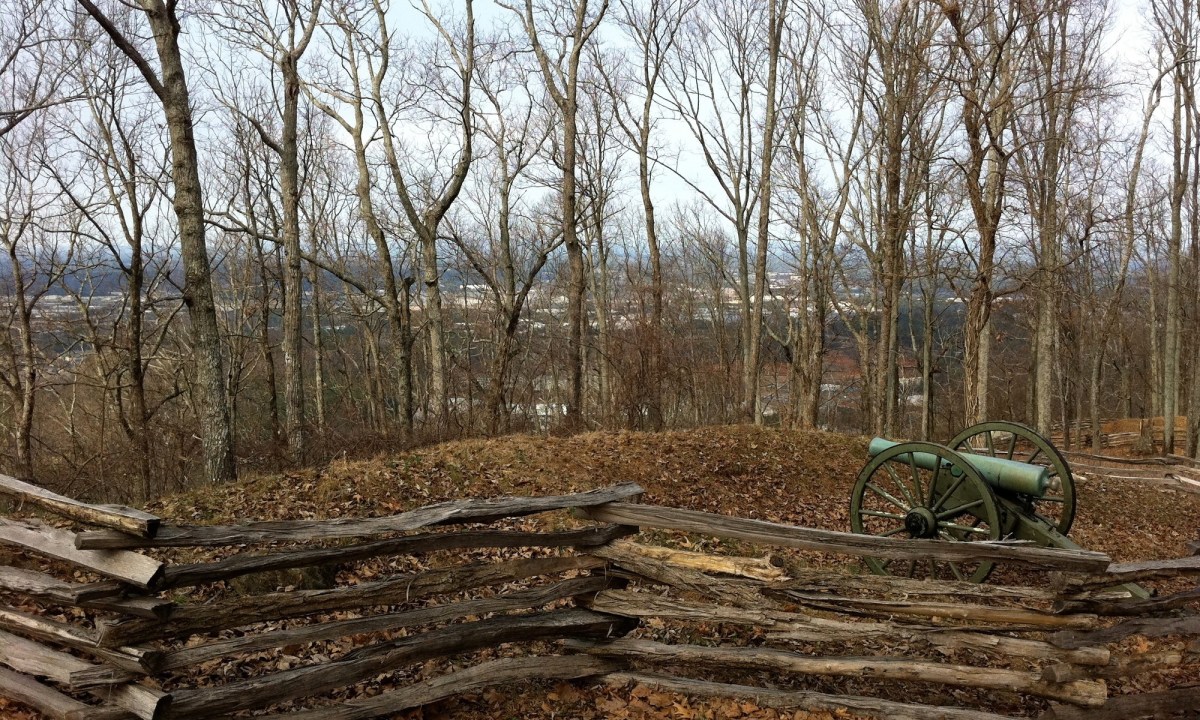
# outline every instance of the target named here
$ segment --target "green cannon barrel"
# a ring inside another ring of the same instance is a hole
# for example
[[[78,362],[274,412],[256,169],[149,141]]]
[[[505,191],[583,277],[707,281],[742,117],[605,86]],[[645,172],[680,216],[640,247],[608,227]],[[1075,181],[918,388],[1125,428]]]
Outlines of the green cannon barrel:
[[[967,453],[961,453],[965,460],[992,486],[1009,491],[1037,497],[1043,497],[1050,484],[1049,469],[1045,467],[1006,459]],[[945,467],[949,462],[930,453],[916,452],[914,456],[915,464],[920,468],[931,471],[935,469],[939,460]],[[873,457],[896,445],[901,444],[881,438],[875,438],[870,442],[869,455]]]

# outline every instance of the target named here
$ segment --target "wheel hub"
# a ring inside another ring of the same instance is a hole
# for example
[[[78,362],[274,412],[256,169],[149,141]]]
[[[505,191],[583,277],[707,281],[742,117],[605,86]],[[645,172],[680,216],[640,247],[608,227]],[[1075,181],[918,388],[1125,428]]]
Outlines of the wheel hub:
[[[904,520],[905,530],[914,538],[934,538],[937,534],[937,521],[932,511],[924,507],[917,507],[908,511]]]

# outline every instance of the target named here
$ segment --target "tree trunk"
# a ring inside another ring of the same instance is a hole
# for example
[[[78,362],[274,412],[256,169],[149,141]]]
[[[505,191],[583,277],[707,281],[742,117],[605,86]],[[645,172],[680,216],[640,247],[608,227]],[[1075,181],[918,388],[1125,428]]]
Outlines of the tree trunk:
[[[1168,454],[1175,452],[1175,422],[1179,392],[1179,375],[1181,308],[1179,285],[1181,278],[1180,260],[1183,229],[1182,211],[1187,182],[1189,156],[1186,151],[1190,138],[1190,115],[1185,118],[1183,99],[1184,82],[1181,78],[1181,72],[1177,71],[1172,125],[1174,146],[1173,173],[1170,201],[1171,224],[1168,249],[1168,267],[1163,384],[1163,453]]]
[[[765,295],[767,282],[767,264],[773,183],[772,174],[777,118],[776,93],[779,57],[786,12],[787,0],[783,0],[781,9],[779,0],[768,0],[768,47],[765,98],[766,105],[762,131],[759,201],[756,239],[754,304],[749,336],[749,357],[743,401],[744,411],[757,424],[763,423],[763,408],[759,392]]]
[[[648,392],[649,425],[651,430],[661,430],[664,425],[663,398],[662,388],[665,383],[663,357],[664,328],[663,323],[663,279],[654,205],[650,192],[649,149],[650,113],[654,96],[649,92],[644,107],[641,140],[638,151],[639,187],[643,206],[646,237],[651,268],[651,324],[649,358],[649,381],[646,388]]]
[[[299,214],[299,176],[297,131],[300,84],[295,53],[287,52],[280,63],[284,86],[284,105],[282,121],[280,184],[282,197],[284,262],[283,283],[283,334],[284,400],[287,444],[290,460],[297,465],[305,461],[306,441],[304,382],[302,351],[302,299],[303,277],[301,258]]]
[[[583,345],[584,301],[586,281],[583,253],[578,237],[577,216],[576,163],[577,157],[577,83],[575,77],[577,65],[570,70],[564,101],[560,106],[563,118],[563,156],[561,190],[561,207],[564,244],[567,252],[570,274],[570,283],[568,291],[568,360],[569,390],[566,422],[570,429],[582,428],[583,376]]]
[[[255,242],[255,246],[259,268],[260,293],[259,300],[259,346],[264,365],[265,382],[268,396],[267,405],[269,420],[271,453],[273,460],[278,460],[279,443],[282,438],[278,407],[278,389],[274,355],[270,339],[272,285],[267,269],[268,254],[264,253],[260,243]]]
[[[26,292],[27,287],[21,261],[17,251],[18,239],[11,239],[8,245],[8,259],[12,281],[20,348],[14,356],[18,364],[15,374],[18,380],[16,384],[19,397],[14,398],[18,406],[18,410],[13,433],[14,437],[16,470],[19,479],[32,481],[34,477],[32,449],[32,430],[36,396],[36,383],[37,379],[36,358],[31,320],[32,312]]]
[[[162,68],[160,95],[170,136],[173,186],[173,203],[177,221],[184,275],[183,297],[191,322],[201,434],[204,447],[206,478],[211,482],[228,482],[236,479],[233,433],[229,417],[220,337],[205,234],[203,201],[189,95],[178,37],[181,28],[173,4],[157,0],[141,0],[154,38]]]
[[[445,427],[449,408],[444,330],[445,325],[440,288],[440,272],[436,236],[432,233],[421,233],[421,261],[422,283],[425,295],[425,311],[429,335],[428,371],[429,375],[429,403],[430,413],[439,427]]]
[[[322,327],[321,291],[320,286],[320,268],[315,264],[311,264],[310,269],[311,274],[310,281],[312,298],[310,306],[313,344],[314,368],[314,384],[313,391],[315,418],[318,433],[323,434],[325,430],[326,420],[326,412],[324,400],[325,389],[324,370],[324,345]]]

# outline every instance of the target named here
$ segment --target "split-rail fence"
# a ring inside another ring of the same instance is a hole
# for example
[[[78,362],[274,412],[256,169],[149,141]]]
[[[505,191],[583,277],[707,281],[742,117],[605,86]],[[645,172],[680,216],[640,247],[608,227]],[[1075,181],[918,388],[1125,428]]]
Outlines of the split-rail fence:
[[[567,495],[454,500],[384,517],[198,525],[174,524],[131,508],[83,503],[1,475],[0,488],[14,510],[0,523],[0,693],[53,718],[137,718],[155,720],[236,716],[349,719],[380,717],[492,686],[534,679],[645,685],[683,694],[745,698],[767,707],[848,712],[873,717],[931,719],[999,718],[988,698],[1022,696],[1054,718],[1133,718],[1200,708],[1200,684],[1131,694],[1110,694],[1110,681],[1164,670],[1200,678],[1200,556],[1136,563],[1113,563],[1103,553],[1047,549],[1012,543],[948,542],[871,537],[640,503],[641,487],[627,484]],[[861,574],[858,557],[892,558],[899,567],[994,561],[1034,579],[1026,584],[981,585]],[[327,585],[233,591],[237,579],[321,567],[343,568]],[[404,570],[364,578],[352,571],[359,562],[404,558]],[[1174,638],[1173,649],[1139,653],[1127,650],[1129,637]],[[1161,584],[1168,590],[1144,600],[1110,590],[1123,583]],[[841,678],[875,690],[871,693],[819,691],[805,681],[835,682]],[[722,551],[697,552],[716,537]],[[753,686],[745,678],[776,678]]]

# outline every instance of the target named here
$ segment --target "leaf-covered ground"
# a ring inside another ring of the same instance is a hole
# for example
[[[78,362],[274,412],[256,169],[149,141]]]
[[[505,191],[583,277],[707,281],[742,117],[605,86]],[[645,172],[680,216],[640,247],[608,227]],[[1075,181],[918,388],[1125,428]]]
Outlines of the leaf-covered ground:
[[[256,476],[234,487],[208,488],[168,499],[153,509],[181,521],[216,523],[239,518],[320,518],[390,514],[426,504],[468,496],[569,493],[622,482],[638,482],[646,489],[645,502],[835,530],[847,530],[850,491],[866,459],[867,438],[820,432],[794,431],[739,425],[660,433],[598,432],[567,437],[517,436],[449,442],[400,454],[365,460],[335,461],[323,468],[289,474]],[[1200,536],[1200,496],[1146,483],[1077,477],[1079,512],[1070,537],[1089,549],[1105,552],[1118,561],[1172,557],[1187,553],[1185,543]]]
[[[848,530],[849,494],[866,456],[866,438],[733,425],[665,433],[600,432],[567,437],[514,436],[452,442],[369,460],[335,461],[323,468],[249,478],[235,486],[203,489],[163,500],[151,509],[178,522],[219,523],[242,519],[324,518],[391,514],[434,502],[468,496],[559,494],[635,480],[646,489],[645,502],[836,530]],[[446,718],[713,718],[830,718],[829,714],[780,712],[733,699],[705,700],[658,692],[641,686],[613,690],[560,683],[488,691],[441,703],[403,717]],[[1200,497],[1149,484],[1078,478],[1080,506],[1072,537],[1082,545],[1124,561],[1185,555],[1185,543],[1200,536]],[[420,567],[418,560],[392,558],[341,570],[339,581],[350,582]],[[215,663],[204,670],[217,682],[238,677],[243,668]],[[252,658],[257,662],[302,664],[311,659],[287,654]],[[816,682],[813,688],[853,692],[856,684]],[[422,668],[388,682],[385,687],[421,677]],[[381,688],[368,686],[345,691],[374,694]],[[825,557],[824,561],[858,566],[856,561]],[[899,701],[911,689],[893,683]],[[765,554],[768,549],[741,547],[734,551]],[[1015,698],[999,711],[1020,711]],[[0,698],[0,715],[15,712]]]

